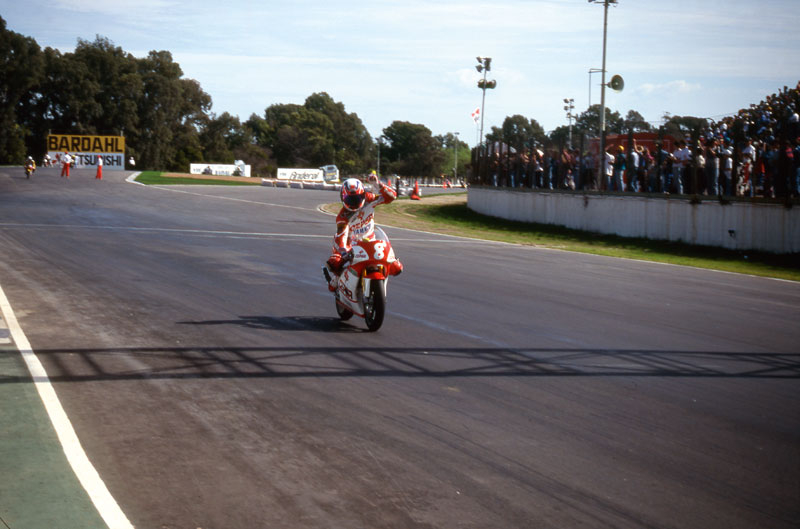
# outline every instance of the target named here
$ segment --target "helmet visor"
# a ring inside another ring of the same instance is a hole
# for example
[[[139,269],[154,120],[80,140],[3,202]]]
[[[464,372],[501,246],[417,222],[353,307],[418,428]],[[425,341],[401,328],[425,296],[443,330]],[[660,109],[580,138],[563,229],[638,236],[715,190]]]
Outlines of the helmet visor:
[[[366,197],[362,194],[352,194],[350,195],[345,195],[343,201],[346,207],[352,210],[360,208],[363,204]]]

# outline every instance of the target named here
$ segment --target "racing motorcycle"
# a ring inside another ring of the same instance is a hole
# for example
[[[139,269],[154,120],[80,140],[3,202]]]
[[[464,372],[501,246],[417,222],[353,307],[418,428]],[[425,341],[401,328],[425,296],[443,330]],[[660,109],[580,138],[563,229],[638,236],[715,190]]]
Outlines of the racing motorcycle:
[[[342,272],[338,279],[336,289],[333,293],[335,298],[337,313],[342,321],[349,320],[354,314],[363,318],[369,331],[377,331],[384,322],[388,276],[397,275],[402,271],[388,238],[381,228],[375,226],[373,239],[362,239],[354,242],[351,249],[344,258],[345,262]],[[326,278],[330,283],[330,276],[327,268],[322,268]]]

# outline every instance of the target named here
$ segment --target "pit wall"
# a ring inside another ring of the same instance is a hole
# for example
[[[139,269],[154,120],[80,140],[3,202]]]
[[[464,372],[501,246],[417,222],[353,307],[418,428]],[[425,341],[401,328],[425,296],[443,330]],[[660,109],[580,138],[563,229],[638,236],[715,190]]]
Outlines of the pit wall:
[[[721,203],[717,200],[709,200],[693,203],[687,198],[672,198],[585,194],[470,187],[468,193],[468,207],[478,213],[511,220],[556,225],[574,229],[622,236],[674,241],[739,250],[758,250],[776,253],[800,253],[800,206],[788,208],[783,205],[743,202]]]

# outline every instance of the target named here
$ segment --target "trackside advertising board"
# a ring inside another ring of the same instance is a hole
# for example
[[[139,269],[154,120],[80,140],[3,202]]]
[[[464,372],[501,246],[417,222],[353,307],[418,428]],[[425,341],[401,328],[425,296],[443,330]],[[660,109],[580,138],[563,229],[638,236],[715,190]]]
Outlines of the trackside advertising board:
[[[324,182],[322,169],[283,168],[279,168],[277,171],[277,178],[280,180],[302,181],[315,182]]]
[[[50,134],[47,138],[47,150],[51,160],[57,160],[56,156],[60,156],[67,152],[75,159],[75,166],[79,168],[95,167],[97,163],[97,157],[102,155],[104,170],[124,170],[125,140],[123,136],[70,135]]]
[[[228,176],[238,176],[251,177],[251,165],[246,165],[243,163],[229,164],[207,164],[203,163],[199,164],[194,163],[190,164],[190,174],[203,175]]]

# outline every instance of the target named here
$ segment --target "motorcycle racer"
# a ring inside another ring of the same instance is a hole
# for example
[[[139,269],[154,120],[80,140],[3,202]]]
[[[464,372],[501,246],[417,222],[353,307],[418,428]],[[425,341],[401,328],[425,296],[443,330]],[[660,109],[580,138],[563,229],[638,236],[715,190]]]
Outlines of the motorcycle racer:
[[[372,239],[374,231],[374,210],[377,205],[391,203],[397,196],[395,192],[391,187],[380,182],[374,169],[369,176],[370,182],[379,184],[379,195],[366,191],[361,181],[354,178],[347,179],[342,185],[341,192],[342,208],[336,218],[337,231],[333,241],[332,254],[326,263],[329,269],[333,272],[334,276],[329,282],[329,289],[333,291],[338,277],[341,273],[345,257],[351,248],[353,240],[362,239]],[[402,270],[402,264],[397,260],[392,266],[391,275],[398,275]]]
[[[36,166],[35,162],[32,157],[33,156],[28,156],[26,160],[25,165],[26,177],[29,178],[31,174],[35,172],[36,168]]]

